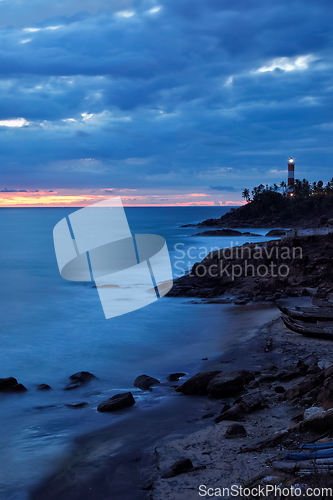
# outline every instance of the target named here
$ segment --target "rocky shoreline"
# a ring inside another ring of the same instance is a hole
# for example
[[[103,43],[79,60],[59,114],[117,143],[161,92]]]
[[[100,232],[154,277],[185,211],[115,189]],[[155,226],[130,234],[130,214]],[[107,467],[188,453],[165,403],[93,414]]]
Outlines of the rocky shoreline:
[[[31,499],[84,500],[92,498],[98,500],[113,492],[112,498],[163,500],[191,499],[198,494],[200,484],[211,488],[230,487],[236,484],[282,484],[288,486],[298,484],[302,475],[302,464],[284,460],[285,453],[297,451],[301,443],[325,442],[333,438],[333,361],[330,342],[304,338],[287,330],[279,317],[259,329],[243,343],[238,343],[214,360],[207,361],[205,370],[187,375],[180,373],[171,375],[169,379],[177,396],[158,412],[153,411],[148,419],[143,415],[131,419],[131,410],[122,431],[114,427],[81,438],[72,454],[51,478],[32,493]],[[158,382],[146,375],[137,378],[137,384],[153,390]],[[121,436],[123,443],[129,431],[133,434],[126,447],[115,453],[117,436]],[[318,472],[312,470],[312,475],[307,475],[307,484],[318,484]]]
[[[218,374],[214,371],[198,374],[188,380],[178,389],[192,399],[206,393],[206,413],[201,416],[207,423],[206,428],[200,428],[200,422],[193,423],[193,433],[178,439],[164,439],[155,448],[156,459],[155,476],[148,498],[152,500],[177,499],[190,499],[198,494],[200,484],[215,489],[237,485],[255,486],[268,484],[289,487],[302,483],[305,476],[307,485],[332,487],[333,481],[311,464],[292,460],[285,460],[286,453],[298,451],[300,445],[306,443],[324,443],[333,439],[333,386],[331,382],[333,374],[332,357],[330,353],[331,344],[327,341],[318,341],[290,334],[279,319],[260,329],[252,339],[239,349],[238,362],[246,357],[246,351],[251,353],[251,363],[256,370],[229,371],[233,362],[227,365],[223,364],[223,371]],[[172,470],[172,465],[181,458],[191,460],[193,468],[169,480],[160,471]],[[269,338],[272,342],[268,353],[265,347]],[[226,379],[232,382],[225,386]]]
[[[251,301],[258,302],[266,301],[273,302],[284,298],[314,295],[320,298],[324,298],[333,292],[333,234],[316,236],[304,236],[271,241],[260,243],[246,243],[242,246],[218,250],[210,253],[200,262],[195,264],[189,273],[177,279],[168,295],[174,297],[192,297],[198,299],[203,299],[207,302],[228,302],[233,301],[238,304],[245,304]]]

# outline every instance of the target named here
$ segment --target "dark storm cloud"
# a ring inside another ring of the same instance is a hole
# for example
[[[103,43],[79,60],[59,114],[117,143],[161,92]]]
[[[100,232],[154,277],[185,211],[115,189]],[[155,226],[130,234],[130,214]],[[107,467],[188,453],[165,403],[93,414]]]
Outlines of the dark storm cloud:
[[[238,188],[231,186],[210,186],[210,190],[211,189],[222,191],[235,192],[239,191],[239,188]]]
[[[219,190],[224,185],[245,185],[282,180],[288,156],[293,153],[302,178],[314,176],[313,162],[320,163],[322,177],[330,176],[332,117],[332,39],[330,22],[333,7],[329,2],[259,0],[255,2],[218,0],[169,0],[163,4],[146,1],[118,2],[90,1],[58,1],[46,6],[38,0],[22,6],[21,2],[2,0],[0,4],[0,60],[1,74],[0,129],[2,182],[12,185],[23,178],[26,186],[74,187],[188,185],[209,186]],[[17,117],[25,120],[23,127],[9,126]]]

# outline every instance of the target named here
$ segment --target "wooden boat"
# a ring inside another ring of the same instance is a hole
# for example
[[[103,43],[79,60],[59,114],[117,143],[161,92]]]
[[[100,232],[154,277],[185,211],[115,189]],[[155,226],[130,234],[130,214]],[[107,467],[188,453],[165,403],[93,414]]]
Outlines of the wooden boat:
[[[324,321],[333,321],[333,308],[329,307],[326,308],[322,307],[300,307],[290,308],[279,305],[278,306],[282,313],[291,318],[299,319],[303,321],[309,322]]]
[[[315,306],[322,308],[333,308],[333,302],[329,300],[320,299],[316,298],[313,298],[312,300],[312,304]]]
[[[333,340],[333,322],[324,323],[324,327],[322,322],[320,326],[318,326],[318,323],[313,324],[305,323],[305,324],[301,321],[294,319],[282,314],[282,318],[287,328],[294,332],[310,337],[325,339]]]

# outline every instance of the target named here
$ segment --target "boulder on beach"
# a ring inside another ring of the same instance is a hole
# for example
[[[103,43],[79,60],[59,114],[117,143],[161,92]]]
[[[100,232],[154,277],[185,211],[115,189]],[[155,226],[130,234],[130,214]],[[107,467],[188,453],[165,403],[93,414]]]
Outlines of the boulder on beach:
[[[81,371],[74,374],[69,377],[71,381],[64,389],[65,390],[70,390],[75,389],[89,382],[93,379],[96,378],[92,373],[85,371]]]
[[[219,371],[213,371],[211,372],[202,372],[198,373],[185,382],[179,387],[177,388],[177,392],[182,392],[187,395],[207,395],[208,391],[207,392],[207,387],[210,381],[216,376],[223,372]]]
[[[242,390],[244,386],[244,379],[240,372],[232,372],[230,373],[222,372],[211,379],[207,387],[208,394],[216,398],[225,398],[234,396]]]
[[[99,404],[96,411],[103,412],[111,412],[115,411],[120,410],[126,407],[129,407],[135,404],[135,401],[131,392],[117,394],[105,401]]]
[[[262,391],[259,390],[254,392],[246,394],[242,396],[238,399],[237,398],[236,403],[241,405],[244,409],[246,413],[248,413],[262,408],[267,405],[265,398],[265,397],[262,392]]]
[[[186,375],[185,373],[180,372],[178,373],[174,373],[170,374],[167,378],[168,381],[173,382],[178,381],[178,380]]]
[[[235,423],[228,427],[228,428],[225,434],[225,438],[230,439],[244,437],[248,436],[247,435],[247,433],[243,425]]]
[[[0,378],[0,392],[26,392],[27,390],[25,386],[17,381],[18,380],[13,377],[9,377],[5,378]]]
[[[153,377],[148,376],[144,374],[139,376],[135,379],[133,386],[138,388],[142,390],[148,390],[154,385],[160,384],[159,380]]]
[[[168,478],[176,476],[180,474],[188,472],[193,469],[193,465],[191,460],[188,458],[185,458],[181,459],[176,462],[171,466],[170,471],[166,472],[162,477],[163,478]]]
[[[233,405],[231,408],[226,411],[222,412],[215,420],[215,423],[220,423],[220,422],[225,420],[236,421],[245,421],[245,417],[246,413],[242,405],[238,404],[237,405]]]
[[[243,389],[244,385],[244,381],[240,375],[235,375],[231,373],[221,373],[221,374],[213,378],[209,383],[207,387],[207,392],[212,396],[216,398],[224,398],[231,397],[239,393]]]

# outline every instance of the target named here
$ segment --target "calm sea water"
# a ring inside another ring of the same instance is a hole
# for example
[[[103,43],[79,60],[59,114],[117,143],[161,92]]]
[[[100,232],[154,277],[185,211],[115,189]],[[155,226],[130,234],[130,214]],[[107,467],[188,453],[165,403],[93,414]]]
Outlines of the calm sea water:
[[[52,459],[63,451],[75,435],[107,425],[120,418],[121,414],[99,414],[95,409],[100,402],[116,393],[131,390],[137,400],[137,407],[157,404],[163,392],[163,387],[147,394],[133,388],[133,381],[139,374],[146,373],[162,380],[171,372],[180,371],[191,373],[204,357],[213,357],[225,348],[234,332],[245,332],[259,325],[266,317],[251,311],[240,320],[233,307],[221,305],[196,305],[185,299],[164,298],[145,308],[111,320],[105,320],[96,289],[89,283],[67,282],[60,277],[54,252],[52,230],[58,221],[75,210],[66,208],[18,209],[0,209],[1,245],[0,249],[1,267],[0,377],[14,376],[29,389],[27,393],[14,395],[0,394],[1,413],[0,418],[0,499],[26,498],[25,491],[52,468]],[[181,274],[180,269],[187,269],[212,248],[241,244],[247,241],[263,241],[263,237],[243,237],[233,241],[229,238],[192,236],[198,228],[181,228],[182,224],[195,223],[210,217],[219,217],[230,208],[207,207],[169,208],[126,208],[126,213],[132,232],[161,234],[167,241],[175,276]],[[62,391],[70,375],[81,370],[91,371],[99,378],[76,391]],[[89,402],[88,407],[78,410],[69,409],[65,403]],[[41,383],[51,384],[52,390],[47,392],[36,391],[36,386]],[[256,233],[264,235],[266,230],[255,229]]]

